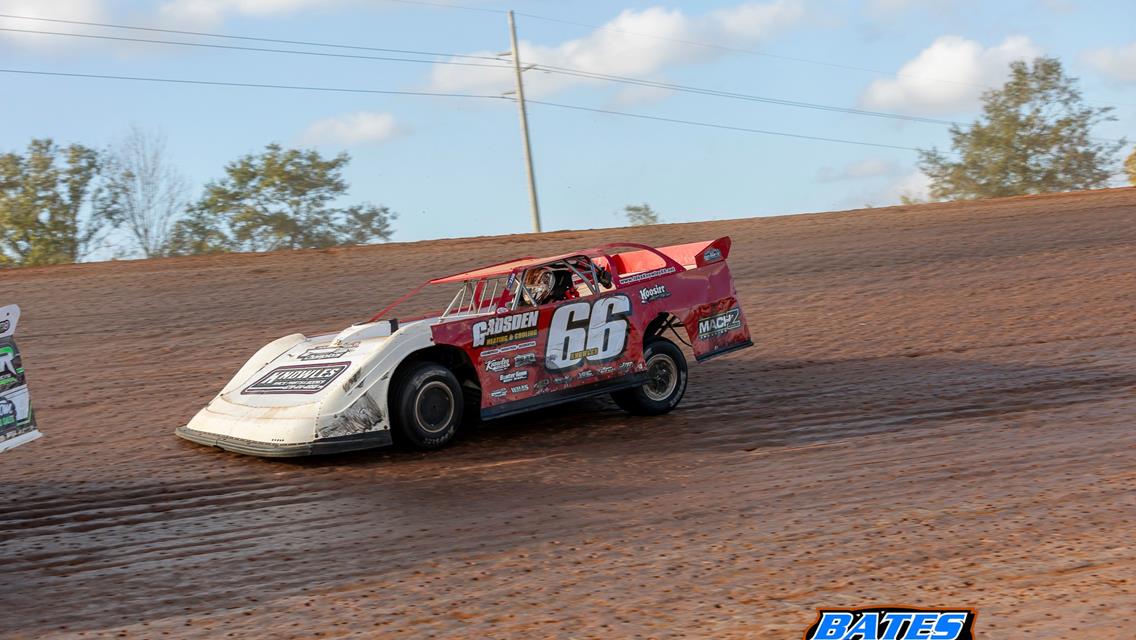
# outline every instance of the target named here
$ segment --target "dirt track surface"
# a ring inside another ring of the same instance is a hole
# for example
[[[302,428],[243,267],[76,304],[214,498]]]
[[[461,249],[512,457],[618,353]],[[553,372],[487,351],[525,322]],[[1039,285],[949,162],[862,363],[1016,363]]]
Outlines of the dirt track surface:
[[[19,337],[45,439],[0,456],[0,637],[110,637],[636,637],[799,638],[819,607],[895,604],[977,607],[979,638],[1129,638],[1136,586],[1136,189],[1085,194],[713,223],[394,245],[322,252],[181,259],[0,272],[1,301],[25,308]],[[630,418],[604,399],[488,424],[438,453],[377,451],[299,462],[269,462],[195,446],[172,436],[258,346],[282,334],[342,328],[427,277],[528,253],[541,255],[622,239],[662,244],[733,235],[732,266],[756,347],[692,368],[689,391],[679,411],[655,419]]]

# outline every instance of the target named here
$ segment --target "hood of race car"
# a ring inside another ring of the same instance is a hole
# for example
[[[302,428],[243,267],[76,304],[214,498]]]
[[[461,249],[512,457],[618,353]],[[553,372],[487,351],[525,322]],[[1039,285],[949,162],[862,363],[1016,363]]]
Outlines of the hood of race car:
[[[333,343],[336,333],[308,338],[301,338],[280,354],[261,365],[243,368],[220,395],[229,403],[252,407],[292,407],[318,402],[349,380],[390,338],[382,337],[353,342]]]

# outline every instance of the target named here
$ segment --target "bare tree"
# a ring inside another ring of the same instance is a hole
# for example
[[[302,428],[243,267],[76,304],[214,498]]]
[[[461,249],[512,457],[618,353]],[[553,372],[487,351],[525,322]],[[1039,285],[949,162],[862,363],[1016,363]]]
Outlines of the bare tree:
[[[160,131],[149,131],[136,125],[106,153],[106,172],[108,183],[108,197],[112,203],[112,221],[126,228],[145,257],[159,257],[168,254],[169,242],[175,223],[186,209],[188,185],[182,174],[168,162],[166,137]]]

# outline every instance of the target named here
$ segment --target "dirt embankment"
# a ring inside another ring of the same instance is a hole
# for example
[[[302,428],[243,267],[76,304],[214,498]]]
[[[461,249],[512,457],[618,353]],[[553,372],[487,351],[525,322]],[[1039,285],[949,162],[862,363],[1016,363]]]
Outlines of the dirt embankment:
[[[819,607],[887,603],[976,607],[981,637],[1128,638],[1136,583],[1136,189],[1094,193],[631,229],[443,241],[342,250],[99,264],[0,272],[0,298],[25,308],[20,339],[45,439],[0,456],[0,636],[13,638],[98,637],[631,637],[798,638]],[[735,242],[730,261],[757,346],[694,368],[681,410],[659,419],[630,418],[603,400],[488,424],[433,455],[380,451],[301,462],[271,462],[211,451],[172,436],[258,346],[287,332],[335,329],[360,319],[426,277],[526,254],[555,253],[618,238],[651,243],[681,242],[730,234]]]

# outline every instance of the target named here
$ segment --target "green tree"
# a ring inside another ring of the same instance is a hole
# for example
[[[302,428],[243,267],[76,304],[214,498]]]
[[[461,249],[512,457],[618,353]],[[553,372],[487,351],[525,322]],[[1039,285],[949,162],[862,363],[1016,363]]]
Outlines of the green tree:
[[[1131,185],[1136,186],[1136,148],[1134,148],[1131,154],[1127,158],[1124,165],[1125,172]]]
[[[75,144],[61,148],[49,139],[32,139],[25,153],[11,152],[0,155],[0,266],[31,266],[77,262],[88,255],[109,227],[104,199],[96,186],[100,172],[99,153],[89,148]]]
[[[648,203],[643,203],[640,205],[628,205],[624,207],[624,212],[630,225],[635,226],[641,226],[658,224],[660,219],[657,213],[652,209]]]
[[[191,254],[225,251],[268,251],[284,249],[317,248],[365,243],[389,239],[393,231],[391,222],[397,216],[387,208],[370,204],[338,207],[334,203],[347,193],[348,187],[341,174],[350,159],[345,153],[327,160],[314,150],[283,149],[279,144],[270,144],[259,154],[247,155],[226,166],[224,179],[209,183],[202,198],[190,208],[186,217],[176,225],[170,244],[170,253]]]
[[[937,199],[970,199],[1105,187],[1113,171],[1115,154],[1124,143],[1103,142],[1092,138],[1092,128],[1101,122],[1113,120],[1111,107],[1091,107],[1084,104],[1075,79],[1065,75],[1060,60],[1041,56],[1030,65],[1022,61],[1011,62],[1011,77],[1002,88],[985,92],[982,97],[983,115],[967,127],[952,125],[950,132],[955,160],[934,149],[920,151],[919,167],[930,179],[930,195]]]

